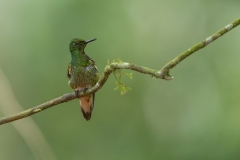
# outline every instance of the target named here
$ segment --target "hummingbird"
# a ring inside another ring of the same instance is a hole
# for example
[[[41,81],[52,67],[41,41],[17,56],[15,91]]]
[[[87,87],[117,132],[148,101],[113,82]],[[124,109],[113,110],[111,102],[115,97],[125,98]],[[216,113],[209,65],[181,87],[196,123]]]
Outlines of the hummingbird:
[[[85,91],[89,88],[93,87],[98,81],[99,79],[98,70],[96,66],[94,61],[87,55],[86,54],[84,50],[86,46],[88,43],[96,40],[96,38],[89,40],[86,41],[82,39],[74,38],[70,43],[69,47],[71,55],[71,61],[68,66],[67,72],[67,76],[69,79],[68,83],[71,88],[75,90],[76,94],[77,94],[81,91]],[[93,108],[94,108],[94,103],[95,93],[93,93],[93,94],[79,98],[78,98],[80,103],[81,109],[83,116],[87,121],[90,120]]]

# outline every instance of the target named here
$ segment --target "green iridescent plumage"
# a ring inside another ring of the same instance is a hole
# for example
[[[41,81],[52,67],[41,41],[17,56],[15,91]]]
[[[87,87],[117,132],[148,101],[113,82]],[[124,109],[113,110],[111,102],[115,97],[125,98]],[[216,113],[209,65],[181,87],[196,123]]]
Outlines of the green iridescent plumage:
[[[84,90],[84,89],[93,87],[97,82],[99,78],[97,67],[95,66],[95,62],[89,57],[85,54],[84,48],[86,47],[87,43],[88,43],[93,41],[97,39],[94,39],[87,41],[80,39],[74,38],[71,42],[69,47],[71,54],[72,59],[68,66],[68,68],[67,75],[69,79],[69,83],[70,87],[74,89],[75,91],[79,91]],[[93,109],[94,105],[94,94],[88,96],[79,98],[80,103],[82,112],[86,120],[89,120],[91,117],[91,113]]]

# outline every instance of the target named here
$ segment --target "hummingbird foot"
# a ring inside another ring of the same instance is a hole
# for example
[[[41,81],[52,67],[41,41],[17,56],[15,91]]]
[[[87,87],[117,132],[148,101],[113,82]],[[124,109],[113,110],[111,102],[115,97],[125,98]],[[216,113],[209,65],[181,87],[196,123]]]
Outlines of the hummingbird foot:
[[[75,93],[78,98],[79,94],[79,93],[83,91],[85,94],[86,92],[88,89],[89,88],[85,88],[83,89],[79,89],[75,90]]]
[[[78,98],[78,96],[80,91],[79,90],[75,90],[75,93]]]

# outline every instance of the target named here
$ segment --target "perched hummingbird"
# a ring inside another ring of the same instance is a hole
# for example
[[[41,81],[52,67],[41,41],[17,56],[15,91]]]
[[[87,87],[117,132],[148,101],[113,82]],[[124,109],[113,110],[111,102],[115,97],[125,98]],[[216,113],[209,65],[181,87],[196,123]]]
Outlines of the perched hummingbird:
[[[84,50],[86,46],[88,43],[97,40],[95,39],[97,38],[86,41],[81,39],[75,38],[70,43],[69,47],[71,54],[71,61],[68,66],[67,73],[67,75],[69,79],[68,83],[72,89],[73,88],[75,91],[77,95],[79,91],[82,91],[92,87],[96,84],[99,78],[97,67],[95,66],[95,62],[89,57],[86,54]],[[94,101],[95,95],[93,92],[93,94],[83,97],[79,98],[79,100],[81,108],[83,115],[86,120],[90,120],[92,111],[94,107]]]

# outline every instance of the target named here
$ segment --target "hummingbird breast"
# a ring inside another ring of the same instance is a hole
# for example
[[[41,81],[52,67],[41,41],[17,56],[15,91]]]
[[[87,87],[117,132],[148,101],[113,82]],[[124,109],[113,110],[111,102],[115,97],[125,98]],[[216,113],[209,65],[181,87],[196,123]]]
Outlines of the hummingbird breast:
[[[97,82],[99,77],[98,76],[98,72],[96,67],[94,66],[96,65],[90,65],[88,66],[71,66],[71,72],[69,80],[69,82],[68,82],[71,88],[75,89],[75,90],[79,88],[88,88],[90,85],[91,87],[94,86]]]

